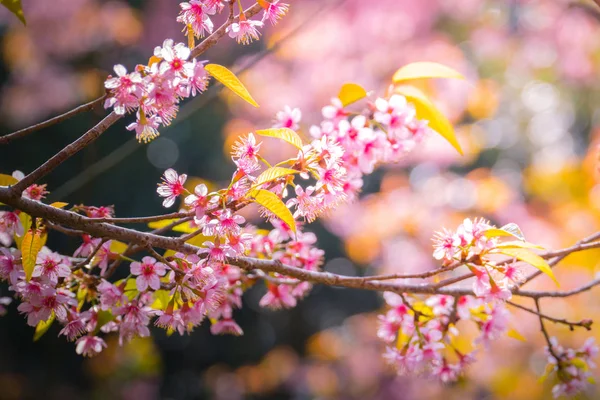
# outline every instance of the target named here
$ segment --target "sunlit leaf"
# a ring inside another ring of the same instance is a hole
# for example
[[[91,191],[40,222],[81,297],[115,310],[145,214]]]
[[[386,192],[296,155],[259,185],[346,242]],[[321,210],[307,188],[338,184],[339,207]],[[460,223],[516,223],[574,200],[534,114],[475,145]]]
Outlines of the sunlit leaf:
[[[10,186],[15,184],[19,181],[17,179],[10,175],[2,174],[0,174],[0,186]]]
[[[169,291],[165,290],[158,290],[153,293],[154,298],[154,302],[152,303],[151,308],[164,311],[167,307],[170,300],[170,298]]]
[[[337,97],[341,100],[343,106],[345,107],[353,103],[366,97],[368,92],[361,86],[357,84],[353,83],[345,83],[342,87]]]
[[[252,191],[251,195],[256,203],[266,208],[289,226],[292,231],[296,232],[296,226],[294,218],[292,214],[279,197],[270,191],[260,189]]]
[[[287,128],[271,128],[273,129],[257,130],[255,133],[261,136],[278,138],[283,140],[293,145],[299,149],[303,148],[303,144],[301,139],[296,132],[291,129]]]
[[[464,154],[462,149],[456,137],[453,126],[449,121],[425,95],[425,94],[418,89],[414,87],[406,85],[402,85],[393,89],[398,93],[404,95],[410,103],[412,103],[415,108],[417,118],[429,121],[429,127],[435,131],[443,137],[462,155]]]
[[[242,83],[236,76],[235,74],[225,67],[220,65],[214,64],[208,64],[204,67],[206,71],[225,86],[231,90],[240,97],[255,107],[259,107],[259,106]]]
[[[515,339],[521,341],[525,342],[526,340],[526,338],[520,333],[517,330],[513,328],[507,331],[507,336]]]
[[[40,321],[37,325],[34,332],[33,341],[37,341],[48,331],[55,319],[55,315],[53,311],[51,315],[47,320],[43,321]]]
[[[180,224],[173,227],[172,230],[178,232],[187,233],[191,233],[197,230],[198,228],[191,225],[191,221],[185,221]],[[160,229],[165,227],[179,220],[180,219],[164,219],[166,220],[157,221],[149,223],[148,227],[152,229]]]
[[[253,186],[258,186],[275,180],[284,177],[298,173],[299,171],[293,169],[278,167],[273,167],[266,170],[259,175],[255,181]]]
[[[23,212],[19,213],[19,219],[23,228],[23,232],[24,232],[23,236],[19,236],[15,234],[14,239],[18,249],[21,250],[21,245],[25,234],[31,227],[33,223],[33,221],[32,217],[27,214]]]
[[[508,248],[498,248],[494,250],[494,252],[516,258],[521,261],[525,262],[533,266],[541,271],[550,277],[556,284],[558,286],[559,284],[554,275],[552,270],[548,264],[543,258],[536,254],[526,249],[513,247]]]
[[[26,281],[30,281],[34,269],[36,264],[37,256],[42,247],[41,234],[40,230],[35,230],[29,229],[25,235],[21,244],[22,262],[23,268],[25,273]]]
[[[0,0],[0,3],[12,13],[19,18],[19,19],[25,26],[26,22],[25,17],[22,8],[21,0]]]
[[[128,245],[125,243],[115,240],[111,240],[110,244],[110,248],[109,248],[111,253],[119,254],[123,254],[127,249]]]
[[[54,202],[50,204],[50,206],[61,209],[67,206],[69,204],[65,202]]]
[[[451,68],[441,64],[433,62],[414,62],[416,63],[407,64],[396,71],[392,79],[394,83],[397,83],[409,80],[428,78],[447,78],[464,79],[464,76],[457,71]]]
[[[525,248],[542,250],[545,249],[541,246],[531,243],[523,241],[510,241],[506,242],[503,242],[496,245],[497,248]]]

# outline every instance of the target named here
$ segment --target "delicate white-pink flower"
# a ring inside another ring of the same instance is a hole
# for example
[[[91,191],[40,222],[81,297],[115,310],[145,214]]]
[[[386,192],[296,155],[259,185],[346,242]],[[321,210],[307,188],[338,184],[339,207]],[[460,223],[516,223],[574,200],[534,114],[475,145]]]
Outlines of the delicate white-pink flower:
[[[152,257],[147,256],[142,259],[142,262],[131,262],[130,269],[132,274],[137,276],[136,281],[136,286],[139,291],[142,292],[146,291],[149,287],[154,290],[158,290],[160,287],[160,277],[164,276],[166,272],[166,268],[164,264],[159,262]]]
[[[240,20],[238,23],[234,23],[227,27],[226,30],[231,38],[235,38],[238,43],[245,44],[249,44],[254,40],[258,40],[260,33],[257,28],[263,27],[263,22],[261,21],[249,20],[240,18]]]
[[[157,192],[161,197],[165,197],[165,200],[163,202],[163,206],[168,208],[172,206],[179,195],[185,193],[184,184],[187,178],[186,174],[179,175],[174,169],[168,168],[165,172],[162,178],[162,183],[158,185]]]
[[[86,335],[77,340],[76,345],[76,353],[84,356],[89,357],[94,356],[100,353],[107,346],[103,339],[96,336]]]

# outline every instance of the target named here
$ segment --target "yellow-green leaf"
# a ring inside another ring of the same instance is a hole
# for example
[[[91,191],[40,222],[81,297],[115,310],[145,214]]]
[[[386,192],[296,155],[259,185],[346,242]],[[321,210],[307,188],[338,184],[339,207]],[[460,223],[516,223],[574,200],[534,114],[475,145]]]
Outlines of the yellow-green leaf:
[[[27,282],[31,279],[34,268],[35,268],[37,256],[42,247],[41,232],[38,230],[34,231],[33,229],[28,230],[23,239],[21,245],[22,261],[22,265],[24,269],[26,280]]]
[[[353,103],[366,97],[368,92],[361,86],[357,84],[353,83],[345,83],[342,87],[337,97],[341,100],[343,106],[345,107]]]
[[[293,169],[278,167],[273,167],[266,170],[259,175],[255,181],[253,186],[258,186],[275,180],[284,177],[298,173],[299,171]]]
[[[414,62],[416,63],[407,64],[396,71],[392,79],[394,83],[397,83],[409,80],[429,78],[445,78],[464,79],[464,76],[455,70],[442,64],[431,62]]]
[[[542,250],[544,249],[543,247],[535,244],[523,241],[510,241],[508,242],[504,242],[500,243],[495,247],[502,248],[526,248]]]
[[[235,74],[225,67],[217,64],[208,64],[204,67],[206,71],[225,86],[231,90],[240,97],[255,107],[259,107],[259,106],[242,83],[236,76]]]
[[[154,302],[152,303],[151,308],[164,311],[167,307],[170,300],[170,298],[169,291],[165,290],[158,290],[153,293],[154,298]]]
[[[508,336],[517,340],[525,342],[526,340],[526,338],[520,333],[515,329],[513,328],[507,331],[507,336]]]
[[[123,254],[126,250],[128,246],[128,245],[122,242],[115,240],[111,240],[110,246],[109,248],[111,253],[119,254]]]
[[[33,341],[37,341],[48,331],[55,319],[55,315],[53,311],[51,315],[46,321],[40,321],[37,325],[34,332]]]
[[[115,319],[115,317],[110,311],[106,310],[99,310],[97,314],[97,321],[96,326],[93,334],[97,334],[103,326]]]
[[[189,220],[173,227],[172,230],[178,232],[186,233],[190,233],[195,232],[198,228],[192,226]],[[166,220],[157,221],[149,223],[148,227],[152,229],[160,229],[165,227],[180,219],[164,219]]]
[[[527,263],[535,267],[541,271],[549,276],[556,284],[558,286],[559,284],[555,277],[551,268],[548,264],[543,258],[536,254],[524,248],[509,247],[507,248],[499,248],[494,250],[494,252],[508,256],[513,257],[519,260]]]
[[[18,249],[21,250],[21,246],[23,239],[25,235],[31,227],[33,223],[32,217],[27,214],[23,212],[22,211],[19,215],[19,219],[23,228],[23,236],[14,235],[14,239]]]
[[[296,232],[296,227],[293,215],[278,196],[271,192],[266,190],[259,189],[251,192],[251,195],[256,203],[266,208],[288,225],[293,232]]]
[[[287,142],[293,145],[299,149],[303,148],[303,144],[301,139],[296,132],[291,129],[287,128],[271,128],[273,129],[257,130],[255,133],[261,136],[278,138]]]
[[[434,130],[443,137],[462,155],[464,154],[462,149],[457,139],[452,125],[448,120],[427,97],[427,96],[418,89],[412,86],[403,85],[395,88],[395,91],[405,96],[410,103],[412,103],[415,108],[417,118],[429,121],[429,127]]]
[[[5,7],[12,13],[19,18],[19,19],[25,26],[26,22],[25,17],[22,8],[21,0],[0,0],[0,4],[1,4]]]
[[[50,204],[50,206],[61,209],[67,206],[69,204],[65,202],[54,202]]]
[[[0,186],[9,186],[13,185],[19,181],[11,175],[1,174],[0,175]]]

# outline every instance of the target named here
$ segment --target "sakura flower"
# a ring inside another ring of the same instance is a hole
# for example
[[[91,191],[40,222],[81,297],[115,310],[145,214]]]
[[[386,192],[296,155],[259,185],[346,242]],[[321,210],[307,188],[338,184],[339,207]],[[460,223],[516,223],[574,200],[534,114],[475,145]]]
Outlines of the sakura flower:
[[[269,285],[267,293],[262,297],[259,303],[260,307],[267,307],[275,310],[283,308],[292,308],[296,306],[297,302],[295,297],[291,295],[291,287],[288,285]]]
[[[21,261],[21,253],[18,249],[0,248],[0,279],[6,280],[12,284],[12,285],[16,285],[20,279],[24,278],[24,272]]]
[[[249,20],[242,18],[243,14],[240,17],[239,23],[234,23],[227,27],[226,31],[231,38],[235,38],[238,43],[245,44],[249,44],[254,40],[258,40],[260,34],[257,28],[263,27],[263,22],[261,21]]]
[[[274,26],[287,12],[289,8],[289,5],[285,3],[280,3],[279,0],[275,0],[270,3],[266,1],[262,2],[269,5],[262,5],[265,10],[263,16],[262,21],[268,20]]]
[[[13,212],[4,211],[0,211],[0,243],[6,247],[10,246],[13,240],[13,235],[24,236],[24,229],[17,214]]]
[[[166,170],[162,179],[164,181],[158,185],[157,192],[161,197],[165,197],[165,200],[163,202],[163,206],[167,208],[173,205],[177,197],[185,192],[184,184],[188,176],[185,174],[178,175],[176,171],[170,168]]]
[[[102,349],[107,347],[106,343],[100,337],[89,335],[84,336],[77,340],[76,345],[76,353],[88,357],[90,357],[100,353]]]
[[[62,335],[66,336],[69,341],[73,341],[83,334],[87,333],[86,324],[86,319],[88,318],[89,312],[79,314],[75,312],[71,312],[68,317],[68,322],[63,329],[59,332],[59,336]]]
[[[206,71],[204,67],[205,61],[198,61],[194,59],[191,63],[186,63],[186,73],[191,90],[192,97],[203,92],[207,89],[209,81],[209,75]]]
[[[296,131],[299,127],[299,122],[301,121],[302,115],[300,108],[292,108],[286,105],[283,110],[276,113],[275,121],[273,126],[279,128],[289,128]]]
[[[165,72],[174,73],[183,71],[185,63],[189,57],[191,51],[185,44],[181,43],[174,44],[173,39],[166,39],[163,43],[162,47],[157,46],[154,51],[154,55],[163,59],[164,61],[161,66],[161,72]],[[162,69],[164,65],[167,65],[166,69]]]
[[[56,284],[59,277],[68,277],[71,272],[70,268],[64,263],[62,257],[58,254],[50,251],[46,248],[44,248],[38,254],[35,267],[32,276],[35,277],[43,277]]]
[[[208,259],[213,262],[225,262],[227,257],[234,257],[238,255],[235,252],[230,246],[226,244],[222,244],[218,241],[215,243],[207,241],[203,243],[204,247],[199,250],[198,254],[206,253],[208,255]]]
[[[160,135],[158,128],[161,122],[160,116],[155,115],[151,116],[147,116],[143,110],[139,110],[136,115],[137,117],[136,121],[128,125],[126,129],[130,131],[135,130],[136,134],[136,139],[140,142],[148,143]]]
[[[262,143],[256,143],[256,139],[252,133],[249,133],[247,137],[240,137],[238,141],[235,142],[232,148],[232,157],[235,159],[239,159],[251,161],[257,164],[258,160],[258,154]]]
[[[122,115],[139,106],[139,100],[142,94],[141,83],[142,85],[142,77],[138,72],[134,72],[127,74],[126,68],[122,65],[115,65],[114,70],[118,77],[109,77],[105,82],[105,88],[110,90],[110,94],[105,103],[105,108],[113,107],[115,113]]]
[[[191,26],[195,36],[198,37],[203,37],[207,33],[212,33],[213,31],[214,25],[209,16],[210,15],[215,14],[216,6],[208,6],[206,1],[198,0],[190,0],[192,1],[180,3],[181,11],[179,16],[177,17],[177,21],[185,24]],[[208,3],[218,3],[213,0]]]
[[[149,287],[154,290],[158,290],[160,287],[160,277],[164,276],[166,272],[165,265],[151,257],[147,256],[142,258],[142,262],[132,262],[130,266],[131,273],[137,276],[136,281],[136,286],[139,291],[142,292],[146,291]]]
[[[183,319],[180,310],[168,310],[165,312],[160,311],[160,315],[155,322],[155,325],[162,328],[171,330],[176,331],[182,336],[186,329],[186,324]]]
[[[194,209],[196,219],[200,220],[204,216],[206,211],[209,204],[208,189],[205,184],[200,184],[195,187],[193,194],[187,196],[184,201],[185,205],[189,207]]]
[[[41,201],[49,193],[46,189],[46,184],[39,185],[37,184],[33,184],[26,188],[22,193],[22,197],[32,200],[37,201]]]
[[[224,319],[220,320],[212,325],[211,326],[210,330],[213,335],[224,334],[229,334],[239,336],[243,334],[243,330],[239,326],[233,319]]]
[[[326,106],[322,108],[322,114],[324,118],[331,120],[339,121],[340,120],[348,115],[344,110],[344,106],[339,98],[331,98],[331,105]]]

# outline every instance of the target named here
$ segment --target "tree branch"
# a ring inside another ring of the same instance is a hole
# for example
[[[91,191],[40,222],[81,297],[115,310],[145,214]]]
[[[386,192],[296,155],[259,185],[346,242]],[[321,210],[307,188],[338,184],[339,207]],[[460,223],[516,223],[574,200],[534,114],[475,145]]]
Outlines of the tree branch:
[[[52,118],[40,123],[31,126],[0,137],[0,145],[7,144],[15,140],[19,139],[39,130],[43,129],[64,121],[76,115],[93,109],[102,103],[105,99],[106,95],[87,103],[79,106],[65,113]]]

